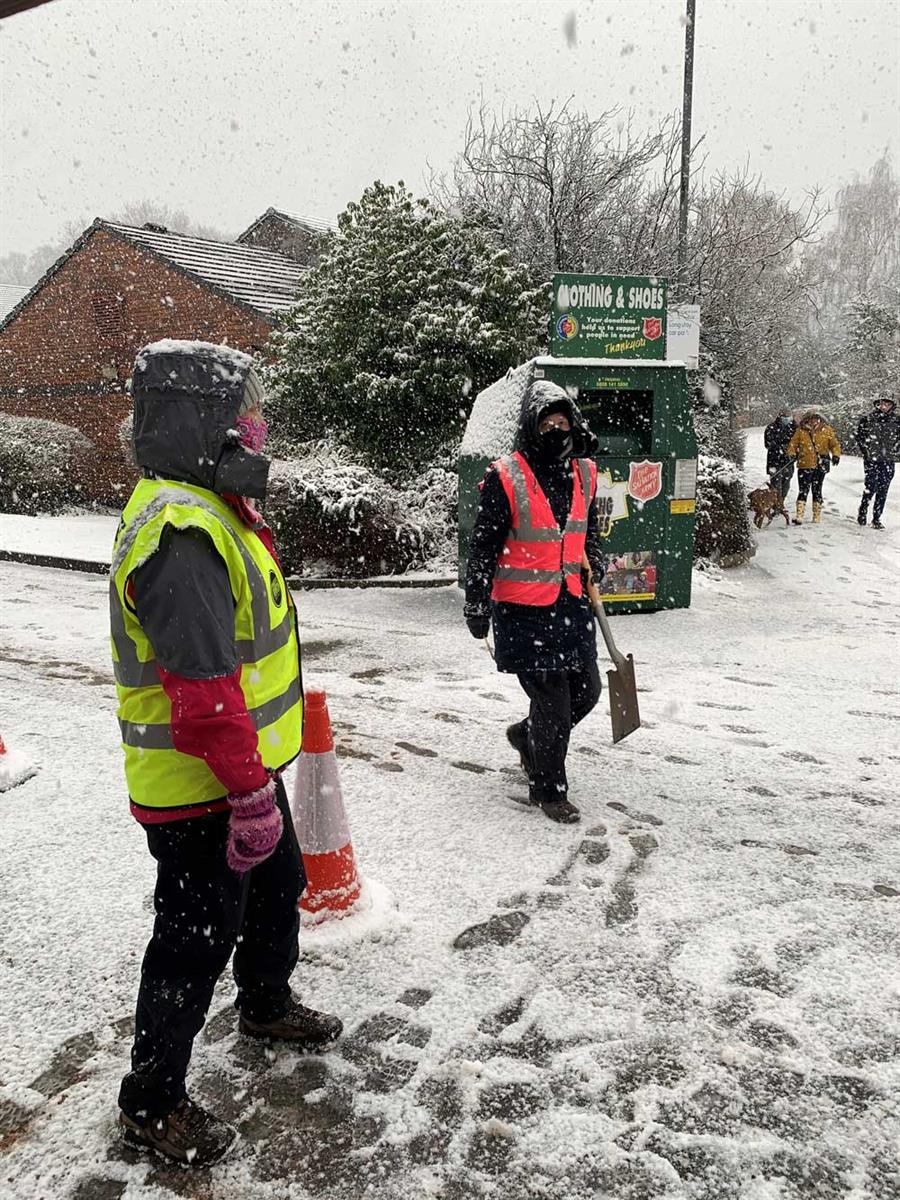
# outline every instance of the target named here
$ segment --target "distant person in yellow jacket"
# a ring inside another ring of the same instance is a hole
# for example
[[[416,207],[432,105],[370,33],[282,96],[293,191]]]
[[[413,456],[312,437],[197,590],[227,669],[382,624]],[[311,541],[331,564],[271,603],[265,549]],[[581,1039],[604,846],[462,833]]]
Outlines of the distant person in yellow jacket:
[[[797,429],[786,448],[787,457],[796,461],[798,470],[798,495],[794,525],[802,525],[805,512],[807,498],[811,487],[813,496],[812,519],[814,523],[820,523],[823,505],[822,489],[825,476],[832,466],[837,466],[840,460],[841,448],[834,430],[815,409],[810,409],[801,418]]]

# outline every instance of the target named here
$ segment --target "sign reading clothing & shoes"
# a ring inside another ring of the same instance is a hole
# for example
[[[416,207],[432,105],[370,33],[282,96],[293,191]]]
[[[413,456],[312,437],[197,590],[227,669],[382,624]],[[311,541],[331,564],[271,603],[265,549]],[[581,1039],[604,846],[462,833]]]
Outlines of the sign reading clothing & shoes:
[[[557,357],[666,359],[666,325],[667,281],[661,278],[588,275],[562,273],[554,276],[550,340],[550,353]]]

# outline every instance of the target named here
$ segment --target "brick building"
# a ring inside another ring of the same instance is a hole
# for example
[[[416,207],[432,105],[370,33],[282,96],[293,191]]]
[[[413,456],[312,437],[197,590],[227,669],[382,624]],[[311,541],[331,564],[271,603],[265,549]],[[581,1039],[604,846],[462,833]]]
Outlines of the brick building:
[[[274,314],[289,307],[305,267],[293,257],[249,243],[227,243],[172,233],[159,226],[129,227],[97,219],[0,322],[0,412],[48,419],[78,428],[93,441],[96,451],[89,476],[82,481],[88,496],[113,502],[134,478],[121,453],[118,430],[131,405],[125,388],[138,348],[162,336],[224,342],[251,353],[259,350],[268,338]]]

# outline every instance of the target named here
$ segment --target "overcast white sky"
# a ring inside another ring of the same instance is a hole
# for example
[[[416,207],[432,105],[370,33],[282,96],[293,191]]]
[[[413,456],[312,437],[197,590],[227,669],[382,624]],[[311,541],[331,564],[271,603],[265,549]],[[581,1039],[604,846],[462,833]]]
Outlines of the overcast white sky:
[[[684,0],[147,0],[56,0],[0,23],[0,254],[57,239],[65,222],[107,215],[129,200],[157,199],[233,236],[270,205],[330,220],[375,177],[423,189],[428,163],[444,170],[460,146],[468,106],[479,100],[509,106],[574,96],[577,105],[593,113],[615,104],[632,108],[639,125],[681,105]],[[864,173],[887,146],[898,163],[900,79],[900,5],[892,0],[698,0],[694,130],[706,133],[710,165],[729,167],[748,161],[774,187],[799,198],[815,182],[831,190],[857,172]],[[566,39],[563,19],[575,13],[577,42]]]

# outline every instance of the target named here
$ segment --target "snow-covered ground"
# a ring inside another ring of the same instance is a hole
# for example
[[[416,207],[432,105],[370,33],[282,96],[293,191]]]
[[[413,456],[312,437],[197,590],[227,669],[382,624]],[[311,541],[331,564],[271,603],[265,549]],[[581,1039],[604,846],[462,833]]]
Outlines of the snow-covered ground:
[[[152,862],[125,802],[108,655],[105,582],[97,577],[0,563],[0,732],[41,770],[0,799],[0,1193],[17,1198],[281,1200],[425,1199],[572,1200],[896,1200],[900,1195],[900,609],[900,494],[893,495],[884,534],[854,524],[862,466],[847,457],[828,479],[823,525],[761,530],[756,559],[742,569],[697,577],[691,610],[615,619],[617,641],[636,658],[645,728],[613,747],[605,703],[576,731],[569,762],[582,826],[559,828],[511,798],[524,792],[503,732],[523,712],[523,695],[466,633],[456,589],[307,593],[299,596],[308,674],[326,685],[340,750],[343,786],[361,870],[391,892],[398,906],[360,936],[321,942],[306,934],[294,984],[304,999],[342,1014],[348,1029],[342,1044],[323,1058],[267,1057],[236,1037],[228,983],[223,981],[193,1061],[193,1092],[239,1125],[243,1138],[227,1161],[203,1175],[127,1154],[114,1139],[114,1093],[126,1063],[138,966],[151,923]],[[749,484],[763,479],[758,433],[751,435]]]
[[[112,544],[118,523],[118,517],[105,513],[79,512],[55,517],[0,513],[0,549],[20,553],[77,559],[83,562],[109,563]]]

